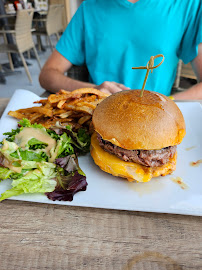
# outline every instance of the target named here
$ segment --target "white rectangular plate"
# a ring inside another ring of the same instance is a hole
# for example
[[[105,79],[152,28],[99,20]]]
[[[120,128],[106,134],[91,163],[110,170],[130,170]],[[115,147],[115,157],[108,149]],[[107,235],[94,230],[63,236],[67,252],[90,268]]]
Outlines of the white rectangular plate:
[[[77,193],[72,202],[67,202],[51,201],[43,194],[24,194],[10,199],[43,203],[67,205],[102,208],[137,211],[167,213],[193,215],[197,215],[202,216],[202,163],[195,167],[191,166],[190,163],[202,159],[202,109],[200,103],[194,102],[183,102],[177,104],[181,110],[185,118],[187,133],[183,141],[178,147],[178,152],[177,169],[173,174],[163,177],[153,178],[149,183],[130,183],[126,180],[112,176],[100,170],[94,163],[90,155],[79,158],[79,163],[82,170],[86,173],[88,186],[86,191]],[[21,108],[25,108],[33,106],[33,101],[41,99],[37,95],[25,90],[16,90],[7,107],[0,121],[0,129],[1,131],[0,140],[4,139],[3,133],[16,128],[17,124],[17,120],[7,115],[9,110],[16,110]],[[173,177],[181,177],[188,187],[187,189],[183,189],[177,184],[170,179]],[[5,180],[0,183],[0,193],[11,187],[9,180]]]

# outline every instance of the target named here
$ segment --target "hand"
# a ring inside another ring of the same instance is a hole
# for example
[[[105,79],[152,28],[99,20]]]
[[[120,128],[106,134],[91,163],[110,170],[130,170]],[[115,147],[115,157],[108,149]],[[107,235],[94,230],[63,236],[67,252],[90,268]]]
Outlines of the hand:
[[[111,94],[121,91],[126,90],[130,90],[130,88],[125,86],[122,84],[114,82],[106,81],[104,82],[100,85],[93,87],[103,92]]]

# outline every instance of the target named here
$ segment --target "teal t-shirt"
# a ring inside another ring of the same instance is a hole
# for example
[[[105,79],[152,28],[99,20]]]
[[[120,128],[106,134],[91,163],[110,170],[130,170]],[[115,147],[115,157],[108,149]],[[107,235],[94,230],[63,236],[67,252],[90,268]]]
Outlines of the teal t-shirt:
[[[142,88],[146,72],[145,70],[132,70],[132,67],[145,66],[151,57],[162,53],[165,57],[164,63],[159,67],[149,74],[145,89],[154,91],[169,95],[175,78],[178,61],[182,59],[185,64],[192,61],[197,55],[198,44],[202,42],[202,9],[201,0],[140,0],[134,4],[125,0],[87,0],[82,3],[63,34],[56,46],[56,50],[73,64],[78,65],[86,64],[90,75],[90,81],[98,85],[106,81],[113,81],[121,83],[132,89],[138,89]],[[161,61],[161,58],[155,60],[155,65]]]

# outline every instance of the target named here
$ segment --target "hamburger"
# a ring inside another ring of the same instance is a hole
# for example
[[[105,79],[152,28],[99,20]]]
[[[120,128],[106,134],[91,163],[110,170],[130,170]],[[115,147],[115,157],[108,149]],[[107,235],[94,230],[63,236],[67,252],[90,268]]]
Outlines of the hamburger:
[[[181,142],[186,133],[185,128],[185,124],[183,116],[179,108],[170,98],[158,93],[145,90],[142,98],[140,96],[140,90],[130,90],[116,93],[108,97],[99,104],[96,108],[93,115],[92,120],[95,131],[91,138],[91,154],[94,161],[102,170],[115,176],[126,178],[130,181],[146,182],[150,181],[152,177],[164,176],[171,173],[176,169],[177,147]]]

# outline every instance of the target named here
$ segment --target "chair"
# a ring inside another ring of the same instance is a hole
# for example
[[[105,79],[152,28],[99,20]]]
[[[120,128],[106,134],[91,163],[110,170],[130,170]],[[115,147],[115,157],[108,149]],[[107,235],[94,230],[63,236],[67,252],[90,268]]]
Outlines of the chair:
[[[8,54],[11,70],[15,70],[14,69],[11,58],[11,53],[17,53],[19,54],[21,59],[27,75],[30,82],[32,83],[32,79],[25,60],[23,54],[24,52],[28,52],[32,48],[34,52],[40,69],[41,69],[40,61],[32,38],[32,31],[33,33],[34,29],[32,29],[33,10],[18,10],[17,13],[16,21],[14,30],[7,30],[5,29],[0,31],[4,36],[4,43],[0,45],[0,53],[6,53]],[[15,39],[15,44],[8,44],[6,36],[6,34],[13,34]]]
[[[176,80],[175,78],[174,86],[173,86],[176,90],[183,91],[184,89],[180,87],[180,81],[181,77],[191,79],[197,80],[197,78],[192,68],[191,63],[189,63],[185,65],[182,61],[183,60],[179,60],[178,66],[177,69]]]
[[[72,67],[68,70],[67,75],[69,77],[75,80],[83,81],[84,82],[89,82],[89,73],[86,65],[80,66],[72,65]]]
[[[39,36],[41,35],[45,35],[47,38],[52,51],[53,51],[54,47],[51,41],[50,36],[54,34],[56,35],[58,41],[59,39],[59,33],[63,32],[64,29],[63,24],[63,5],[50,5],[49,8],[46,18],[42,18],[34,19],[34,22],[39,23],[34,27],[36,27],[36,31],[33,33]],[[39,26],[40,21],[41,23],[44,22],[45,24],[44,28]]]

